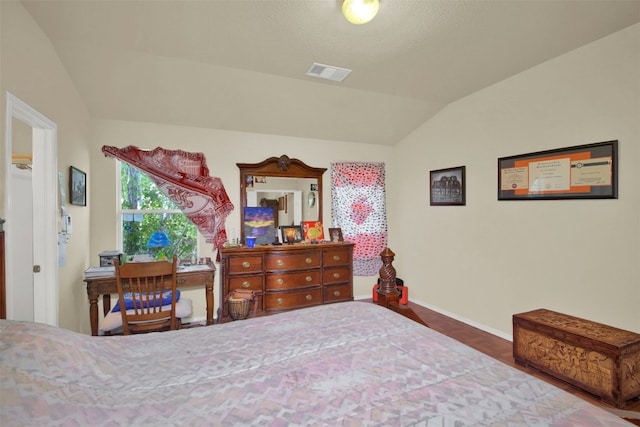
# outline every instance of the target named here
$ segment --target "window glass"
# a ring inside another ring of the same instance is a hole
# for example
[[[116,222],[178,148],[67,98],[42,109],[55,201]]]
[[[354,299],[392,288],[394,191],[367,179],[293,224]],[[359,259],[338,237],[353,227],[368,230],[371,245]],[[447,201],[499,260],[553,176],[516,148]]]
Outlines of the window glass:
[[[175,253],[179,259],[189,259],[196,256],[197,242],[197,229],[166,195],[162,193],[145,173],[123,162],[118,162],[120,166],[120,208],[119,217],[122,233],[122,250],[128,256],[138,254],[149,254],[158,259],[171,259]]]

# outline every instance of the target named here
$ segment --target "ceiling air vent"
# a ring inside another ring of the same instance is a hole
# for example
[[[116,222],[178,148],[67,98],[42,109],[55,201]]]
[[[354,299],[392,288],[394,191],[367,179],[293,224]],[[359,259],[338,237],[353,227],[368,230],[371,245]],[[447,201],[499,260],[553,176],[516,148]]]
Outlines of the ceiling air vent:
[[[314,63],[305,74],[309,76],[326,79],[341,82],[352,70],[322,64]]]

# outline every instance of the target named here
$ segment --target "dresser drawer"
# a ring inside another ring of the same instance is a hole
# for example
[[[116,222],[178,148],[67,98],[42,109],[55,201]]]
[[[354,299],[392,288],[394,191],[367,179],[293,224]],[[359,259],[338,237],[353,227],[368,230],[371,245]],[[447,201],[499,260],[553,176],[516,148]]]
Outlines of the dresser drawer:
[[[265,311],[299,308],[322,304],[322,292],[321,288],[314,288],[293,292],[288,292],[274,293],[265,295]]]
[[[287,254],[270,254],[265,256],[265,265],[267,271],[292,270],[299,269],[319,268],[321,264],[321,255],[319,251],[314,252],[308,252],[296,254],[297,253]]]
[[[251,290],[258,292],[262,292],[262,276],[245,276],[243,277],[235,277],[229,278],[228,283],[229,292],[236,289]]]
[[[329,268],[324,270],[324,285],[333,284],[347,282],[351,282],[351,273],[349,267],[341,267],[337,268]]]
[[[231,275],[236,274],[243,274],[255,272],[261,272],[263,268],[262,260],[262,256],[240,256],[236,257],[230,257],[228,260],[228,264],[229,268],[227,274]]]
[[[266,290],[280,290],[293,289],[302,287],[317,286],[321,285],[321,274],[320,270],[313,270],[309,271],[305,271],[296,273],[276,274],[270,274],[266,276]]]
[[[324,303],[343,301],[349,301],[353,299],[351,294],[352,292],[352,287],[350,283],[349,284],[335,285],[329,286],[324,288]]]
[[[349,265],[351,262],[351,252],[350,248],[334,248],[323,251],[323,260],[324,266]]]

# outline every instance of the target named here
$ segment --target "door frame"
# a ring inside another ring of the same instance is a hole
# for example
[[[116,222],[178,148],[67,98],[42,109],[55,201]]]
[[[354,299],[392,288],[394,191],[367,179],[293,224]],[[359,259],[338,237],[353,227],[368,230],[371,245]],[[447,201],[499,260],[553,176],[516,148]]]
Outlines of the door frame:
[[[5,162],[5,222],[6,254],[6,309],[7,319],[13,319],[13,304],[14,284],[12,280],[12,249],[20,241],[20,236],[12,235],[12,219],[21,214],[13,211],[12,179],[11,175],[12,159],[12,119],[18,119],[32,128],[33,132],[32,140],[33,160],[32,168],[33,196],[33,211],[44,214],[34,215],[33,226],[34,241],[33,248],[33,263],[40,266],[40,273],[34,274],[34,321],[58,326],[58,297],[59,293],[58,272],[58,257],[57,222],[58,216],[57,125],[49,119],[11,93],[6,91]]]

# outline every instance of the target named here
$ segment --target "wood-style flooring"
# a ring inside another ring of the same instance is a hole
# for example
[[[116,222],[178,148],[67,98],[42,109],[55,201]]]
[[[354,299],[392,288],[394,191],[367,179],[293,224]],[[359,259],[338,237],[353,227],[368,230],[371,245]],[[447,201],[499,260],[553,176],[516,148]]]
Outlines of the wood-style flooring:
[[[615,413],[636,425],[640,425],[640,399],[636,399],[628,403],[623,410],[617,409],[601,401],[598,397],[583,391],[567,383],[554,378],[537,370],[516,364],[513,357],[512,342],[501,338],[456,320],[409,301],[409,306],[430,328],[459,341],[477,350],[516,368],[552,384],[572,394]]]

